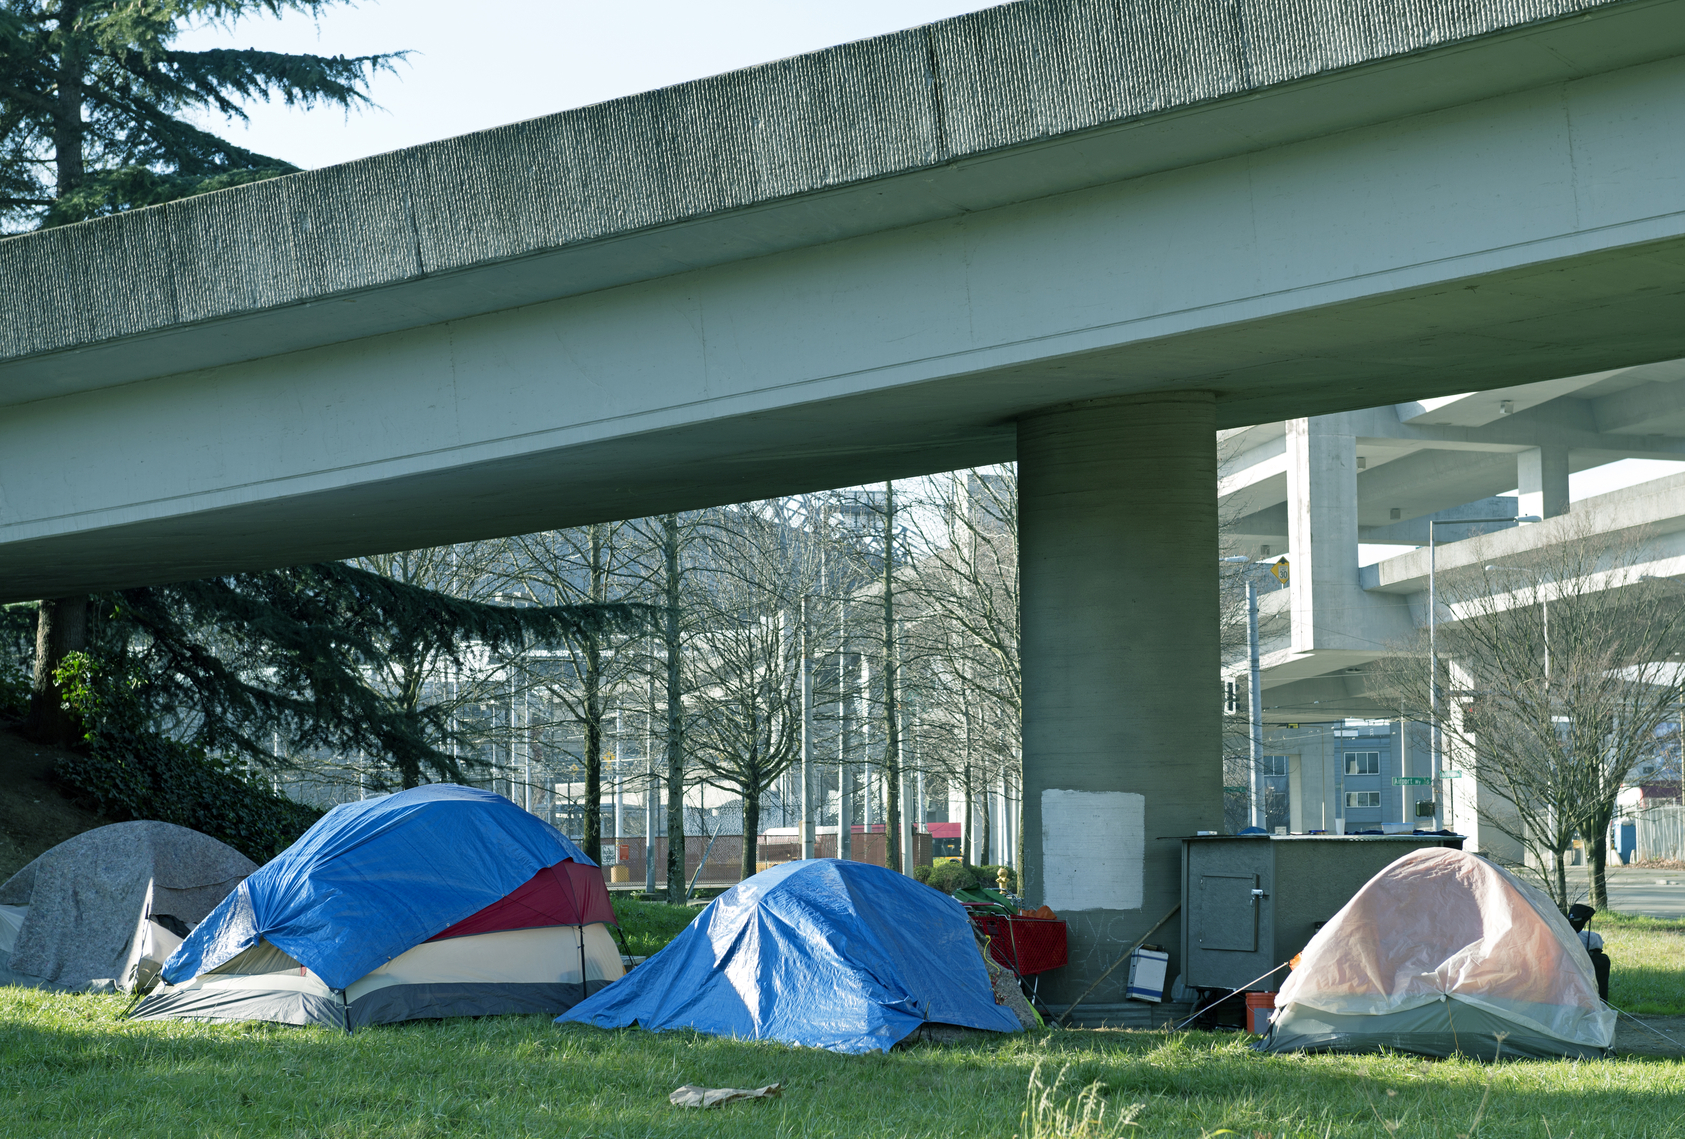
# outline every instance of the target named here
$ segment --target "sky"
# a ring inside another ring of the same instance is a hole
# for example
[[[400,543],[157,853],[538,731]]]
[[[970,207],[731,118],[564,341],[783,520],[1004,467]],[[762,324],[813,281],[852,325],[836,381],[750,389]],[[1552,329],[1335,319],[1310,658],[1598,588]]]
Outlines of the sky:
[[[249,106],[250,126],[209,117],[197,124],[253,151],[314,168],[590,104],[924,24],[992,5],[978,0],[854,0],[836,5],[804,0],[624,0],[615,4],[530,0],[375,0],[328,10],[319,20],[295,14],[194,28],[175,41],[177,49],[250,48],[291,53],[365,55],[407,50],[413,53],[373,81],[369,93],[379,108],[350,113],[328,107],[307,111],[262,102]]]

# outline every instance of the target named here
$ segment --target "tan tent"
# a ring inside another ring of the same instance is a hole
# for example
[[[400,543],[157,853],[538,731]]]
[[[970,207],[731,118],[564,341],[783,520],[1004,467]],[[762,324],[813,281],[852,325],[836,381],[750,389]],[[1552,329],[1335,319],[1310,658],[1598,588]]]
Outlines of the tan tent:
[[[67,990],[146,991],[163,963],[185,935],[258,867],[235,849],[189,828],[156,821],[130,821],[92,829],[51,848],[0,885],[0,983]]]
[[[1504,869],[1473,854],[1444,848],[1413,851],[1374,876],[1314,937],[1276,999],[1271,1029],[1257,1047],[1267,1051],[1377,1051],[1384,1048],[1436,1056],[1601,1057],[1612,1045],[1616,1014],[1599,1000],[1592,964],[1572,929],[1548,897]]]

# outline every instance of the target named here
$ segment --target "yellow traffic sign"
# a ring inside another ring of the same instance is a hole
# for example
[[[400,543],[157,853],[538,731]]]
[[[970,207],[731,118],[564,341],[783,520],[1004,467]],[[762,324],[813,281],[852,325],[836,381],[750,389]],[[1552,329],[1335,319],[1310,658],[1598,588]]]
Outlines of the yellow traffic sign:
[[[1290,574],[1289,558],[1283,557],[1270,566],[1270,572],[1284,585],[1289,584]]]

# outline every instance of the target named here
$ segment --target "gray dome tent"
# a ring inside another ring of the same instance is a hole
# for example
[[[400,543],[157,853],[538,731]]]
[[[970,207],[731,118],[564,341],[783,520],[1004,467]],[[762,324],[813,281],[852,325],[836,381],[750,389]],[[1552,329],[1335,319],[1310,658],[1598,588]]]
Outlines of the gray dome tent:
[[[1435,1056],[1459,1054],[1480,1057],[1603,1057],[1613,1043],[1615,1013],[1600,1001],[1591,962],[1567,921],[1546,895],[1489,861],[1469,853],[1443,848],[1412,851],[1377,874],[1310,941],[1276,999],[1270,1030],[1256,1047],[1265,1051],[1367,1052],[1388,1049]]]
[[[0,885],[0,983],[65,990],[124,991],[150,988],[162,963],[192,928],[257,867],[252,861],[224,843],[187,828],[162,822],[132,821],[96,828],[49,849]]]

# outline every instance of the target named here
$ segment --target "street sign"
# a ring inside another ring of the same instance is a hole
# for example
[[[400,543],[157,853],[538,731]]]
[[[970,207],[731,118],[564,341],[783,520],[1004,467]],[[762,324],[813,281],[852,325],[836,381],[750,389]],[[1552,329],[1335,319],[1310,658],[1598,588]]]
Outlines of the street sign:
[[[1416,786],[1429,785],[1432,781],[1430,777],[1418,776],[1406,776],[1402,777],[1393,777],[1393,786]]]
[[[1290,568],[1288,558],[1283,557],[1270,566],[1270,572],[1283,584],[1289,584]]]
[[[1455,770],[1446,770],[1442,772],[1442,778],[1451,779],[1463,778],[1463,773]]]
[[[1230,786],[1226,785],[1223,789],[1225,793],[1245,793],[1249,792],[1250,788],[1244,785],[1238,786]]]

